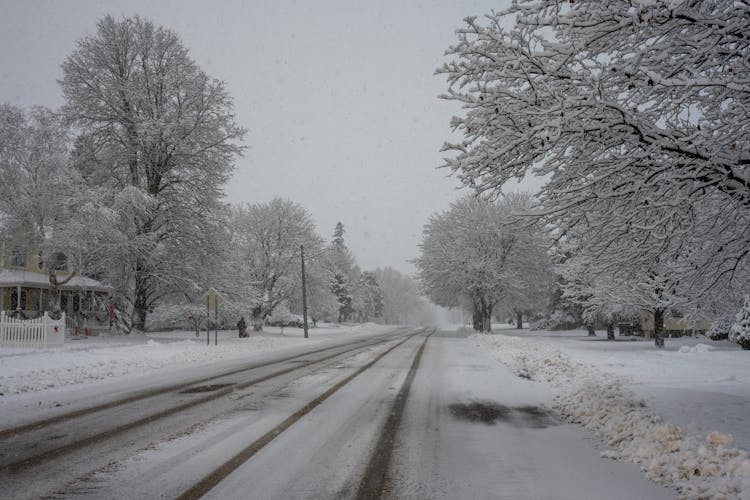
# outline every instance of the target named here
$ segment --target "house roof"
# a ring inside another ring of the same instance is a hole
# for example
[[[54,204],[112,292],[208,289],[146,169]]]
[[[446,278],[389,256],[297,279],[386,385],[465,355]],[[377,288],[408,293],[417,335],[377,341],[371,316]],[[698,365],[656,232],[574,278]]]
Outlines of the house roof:
[[[17,286],[40,288],[49,288],[49,277],[45,274],[23,270],[11,269],[0,269],[0,287]],[[111,291],[111,287],[91,278],[83,276],[75,276],[71,280],[64,284],[57,287],[61,290],[81,290],[102,291],[104,292]]]

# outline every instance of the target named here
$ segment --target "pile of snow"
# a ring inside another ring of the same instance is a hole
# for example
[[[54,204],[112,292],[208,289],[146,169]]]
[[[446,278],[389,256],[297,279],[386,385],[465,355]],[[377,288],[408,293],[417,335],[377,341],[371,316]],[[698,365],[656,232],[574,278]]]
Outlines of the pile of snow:
[[[714,350],[715,347],[700,343],[693,346],[688,346],[684,345],[679,348],[679,353],[697,353],[706,352]]]
[[[590,365],[577,362],[547,342],[530,338],[520,338],[501,335],[473,335],[470,339],[483,349],[488,350],[497,360],[513,369],[519,376],[549,383],[555,394],[555,407],[560,414],[570,421],[585,426],[612,448],[601,454],[605,457],[639,463],[650,479],[674,487],[685,497],[716,498],[750,498],[750,458],[747,451],[731,447],[733,436],[717,432],[710,432],[704,435],[690,433],[684,428],[665,422],[651,411],[627,386],[629,380],[606,373]],[[702,347],[698,344],[684,352],[702,352],[711,346]]]

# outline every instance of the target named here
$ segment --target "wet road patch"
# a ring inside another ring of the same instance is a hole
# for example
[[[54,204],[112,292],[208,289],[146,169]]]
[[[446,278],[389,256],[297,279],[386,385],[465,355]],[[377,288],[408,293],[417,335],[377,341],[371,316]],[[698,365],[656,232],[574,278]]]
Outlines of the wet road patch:
[[[451,404],[449,407],[451,414],[458,419],[473,422],[480,422],[489,425],[494,425],[497,420],[504,421],[508,420],[511,409],[493,402],[474,402],[467,404]]]
[[[475,401],[468,403],[456,403],[449,405],[449,411],[456,419],[489,425],[494,425],[498,422],[508,423],[517,427],[542,428],[557,425],[557,421],[551,412],[543,407],[531,406],[510,407],[491,401]]]
[[[521,416],[525,426],[533,428],[545,428],[551,426],[557,425],[557,421],[551,412],[544,408],[537,406],[523,406],[512,409],[520,416]]]

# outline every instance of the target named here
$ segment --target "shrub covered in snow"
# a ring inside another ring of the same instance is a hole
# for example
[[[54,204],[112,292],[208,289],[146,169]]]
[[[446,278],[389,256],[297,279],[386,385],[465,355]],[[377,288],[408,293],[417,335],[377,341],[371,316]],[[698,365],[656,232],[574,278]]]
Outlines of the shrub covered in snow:
[[[729,336],[731,340],[735,341],[741,345],[743,349],[750,350],[750,295],[746,295],[745,298],[743,307],[740,312],[736,315],[736,320],[733,325]]]
[[[155,331],[181,329],[191,330],[196,328],[205,329],[207,312],[205,304],[163,304],[156,307],[147,318],[146,325],[146,331]],[[221,328],[226,327],[233,327],[241,316],[250,317],[246,307],[239,307],[232,301],[225,299],[218,309],[217,320]],[[214,320],[213,313],[211,313],[212,325]]]
[[[285,301],[282,303],[276,306],[267,320],[268,324],[272,326],[292,326],[302,328],[303,326],[303,320],[302,316],[292,313]]]
[[[549,316],[531,322],[529,327],[533,330],[538,330],[542,329],[549,330],[566,330],[578,328],[580,325],[579,321],[571,314],[560,310],[555,310]]]
[[[711,327],[706,333],[706,336],[712,340],[716,341],[728,339],[731,326],[731,322],[727,319],[722,319],[714,322]]]

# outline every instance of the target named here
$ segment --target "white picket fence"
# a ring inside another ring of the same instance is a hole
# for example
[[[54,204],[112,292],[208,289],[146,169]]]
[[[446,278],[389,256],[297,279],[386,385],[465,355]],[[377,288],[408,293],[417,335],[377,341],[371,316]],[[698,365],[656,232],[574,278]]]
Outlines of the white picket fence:
[[[37,348],[60,346],[64,345],[65,325],[65,314],[58,320],[52,320],[45,311],[43,316],[39,318],[28,320],[17,319],[7,316],[4,312],[0,312],[0,347]]]

